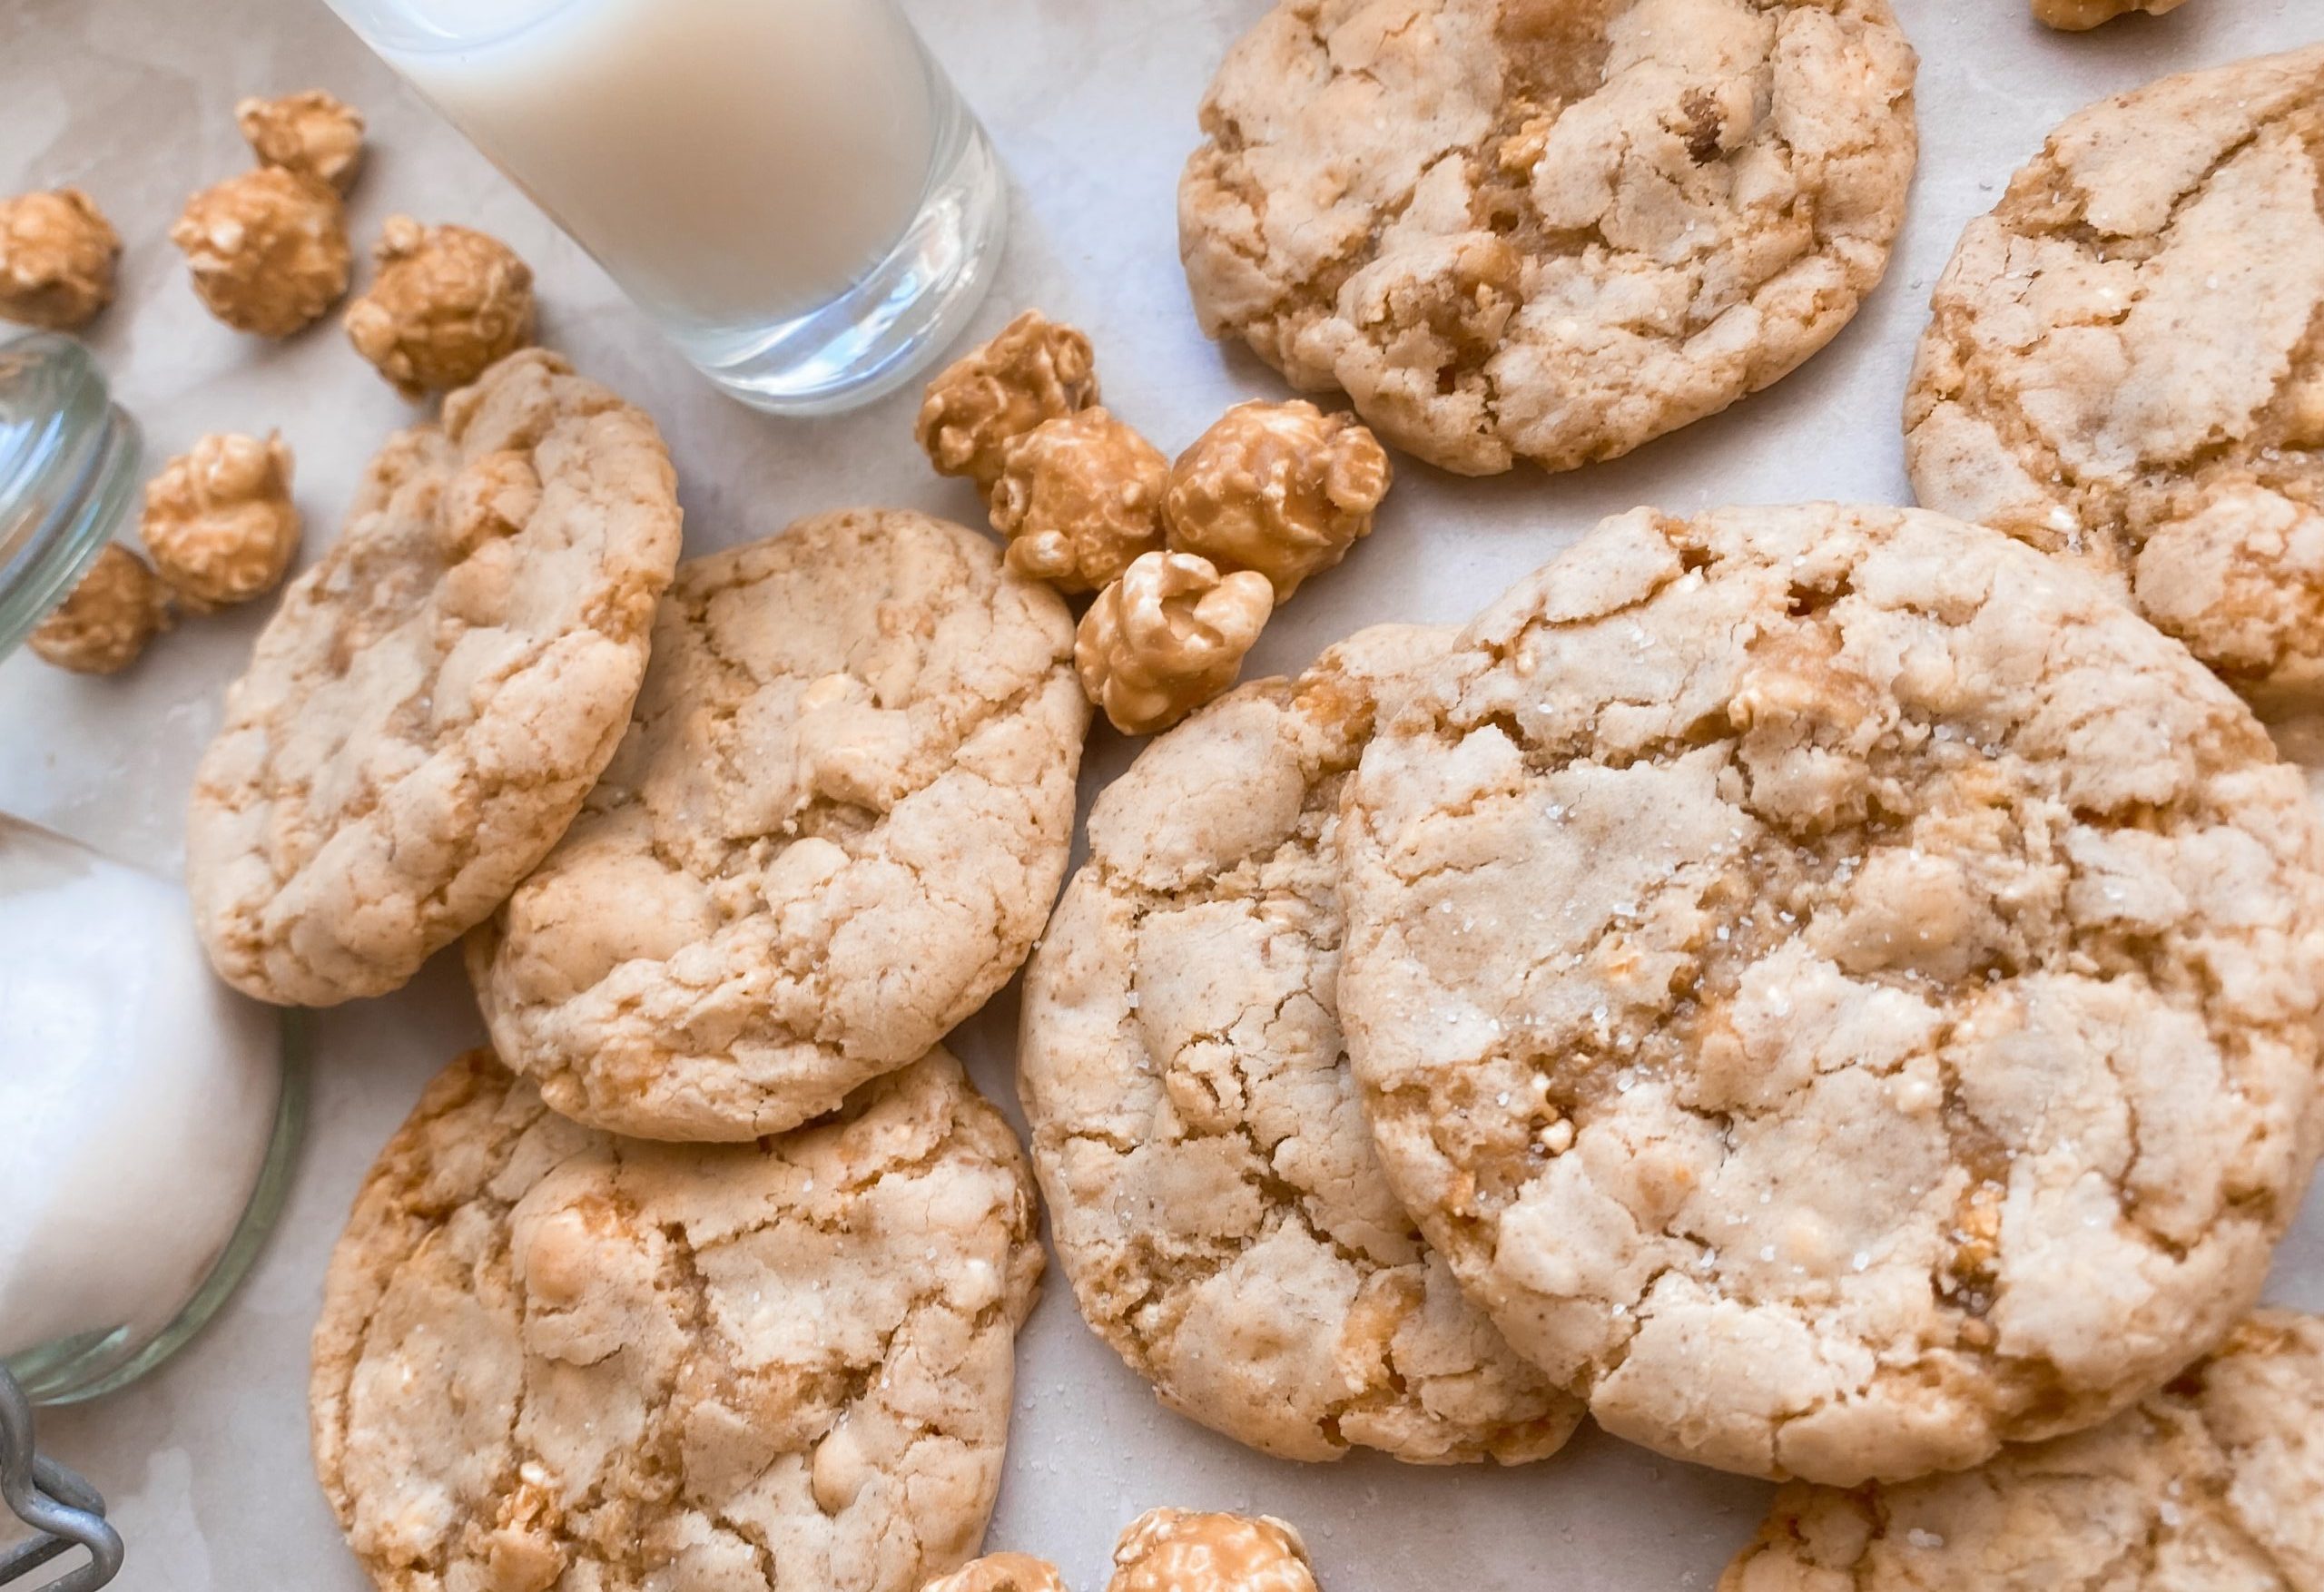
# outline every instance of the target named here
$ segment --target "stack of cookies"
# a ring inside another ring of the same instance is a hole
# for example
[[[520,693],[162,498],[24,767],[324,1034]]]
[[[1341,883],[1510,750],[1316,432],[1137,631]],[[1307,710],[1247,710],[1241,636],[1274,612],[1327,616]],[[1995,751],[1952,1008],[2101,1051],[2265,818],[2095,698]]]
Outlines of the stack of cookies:
[[[989,538],[916,514],[841,512],[684,565],[667,452],[645,416],[545,353],[509,358],[379,454],[337,545],[287,592],[199,771],[188,870],[201,934],[221,975],[261,999],[315,1006],[391,991],[460,936],[496,1049],[461,1057],[434,1083],[370,1174],[333,1261],[315,1341],[313,1431],[320,1475],[358,1556],[386,1587],[797,1585],[904,1592],[975,1553],[998,1489],[1019,1328],[1043,1267],[1031,1180],[1012,1133],[938,1044],[1025,959],[1065,868],[1088,710],[1072,668],[1073,624],[1053,590],[1009,573]]]

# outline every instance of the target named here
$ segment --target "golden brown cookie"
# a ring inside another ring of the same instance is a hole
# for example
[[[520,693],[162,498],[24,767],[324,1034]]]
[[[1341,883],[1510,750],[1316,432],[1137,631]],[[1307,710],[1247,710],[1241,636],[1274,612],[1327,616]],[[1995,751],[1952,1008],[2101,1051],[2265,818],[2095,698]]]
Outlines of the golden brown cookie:
[[[1510,1350],[1429,1251],[1379,1170],[1341,1042],[1335,1004],[1343,926],[1332,841],[1341,795],[1371,731],[1377,694],[1443,653],[1449,631],[1382,625],[1332,649],[1305,674],[1245,685],[1157,742],[1100,798],[1089,820],[1090,857],[1069,885],[1027,974],[1018,1077],[1060,1258],[1090,1325],[1177,1410],[1235,1439],[1285,1459],[1334,1459],[1358,1445],[1422,1462],[1534,1459],[1559,1448],[1578,1420],[1579,1406]]]
[[[2051,1592],[2083,1588],[2146,1588],[2157,1592],[2309,1592],[2324,1584],[2324,1320],[2286,1312],[2260,1311],[2239,1327],[2217,1353],[2114,1420],[2085,1433],[2004,1453],[1974,1471],[1849,1492],[1798,1484],[1781,1493],[1757,1539],[1727,1570],[1719,1592]]]
[[[557,840],[617,746],[645,671],[651,618],[678,558],[681,521],[667,453],[650,418],[551,355],[517,355],[445,402],[441,420],[397,435],[373,462],[336,545],[288,588],[243,676],[228,693],[224,723],[198,767],[188,823],[187,877],[200,933],[220,974],[242,991],[279,1003],[323,1006],[400,987],[428,957],[490,913]]]
[[[2253,1302],[2318,1153],[2319,1007],[2324,987],[2324,831],[2250,712],[2181,649],[2112,601],[2099,582],[1994,533],[1916,511],[1817,506],[1614,518],[1488,610],[1367,748],[1339,826],[1347,917],[1339,1005],[1384,1166],[1408,1210],[1513,1346],[1587,1399],[1600,1425],[1665,1453],[1738,1471],[1848,1484],[1954,1468],[2108,1419],[2218,1343]]]
[[[975,1552],[998,1489],[1012,1388],[1014,1335],[1033,1302],[1041,1263],[1030,1179],[1007,1126],[941,1051],[859,1092],[835,1118],[748,1146],[667,1146],[615,1139],[553,1115],[532,1088],[477,1051],[437,1078],[368,1177],[333,1257],[315,1339],[310,1418],[319,1477],[351,1546],[382,1592],[802,1587],[838,1592],[911,1592]]]
[[[1055,896],[1070,845],[1077,769],[1089,712],[1071,667],[1072,621],[1054,590],[1008,572],[990,538],[916,513],[865,510],[815,516],[772,538],[686,563],[655,620],[653,663],[626,738],[570,832],[468,947],[471,977],[500,1053],[560,1111],[607,1130],[667,1139],[739,1140],[784,1129],[827,1110],[863,1080],[912,1061],[990,997],[1021,965]]]
[[[1908,464],[1921,502],[2087,564],[2271,717],[2324,712],[2324,45],[2160,81],[2077,113],[2013,181],[1999,207],[1969,226],[1934,295],[1934,318],[1920,347],[1905,414]]]
[[[1237,336],[1303,390],[1343,389],[1382,437],[1443,467],[1473,475],[1505,471],[1521,457],[1554,470],[1617,456],[1773,383],[1830,340],[1885,271],[1915,158],[1913,54],[1882,0],[1280,0],[1229,54],[1201,109],[1206,142],[1190,160],[1180,190],[1180,247],[1201,322],[1213,336]]]

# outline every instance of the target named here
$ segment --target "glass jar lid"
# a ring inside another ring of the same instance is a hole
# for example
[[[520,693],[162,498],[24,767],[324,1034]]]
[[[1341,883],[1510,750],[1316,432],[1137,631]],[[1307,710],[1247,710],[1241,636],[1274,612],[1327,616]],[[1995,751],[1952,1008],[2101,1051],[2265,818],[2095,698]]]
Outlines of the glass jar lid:
[[[112,535],[133,489],[140,438],[133,422],[110,400],[103,379],[84,346],[69,338],[35,332],[0,344],[0,657],[11,653],[68,594]]]

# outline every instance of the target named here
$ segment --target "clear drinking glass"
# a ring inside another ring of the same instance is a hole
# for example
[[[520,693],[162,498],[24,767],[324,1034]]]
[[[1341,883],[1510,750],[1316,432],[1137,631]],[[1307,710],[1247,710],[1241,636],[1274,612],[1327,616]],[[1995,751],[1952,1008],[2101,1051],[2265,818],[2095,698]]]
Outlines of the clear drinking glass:
[[[154,1367],[191,1338],[230,1295],[271,1230],[291,1174],[303,1116],[304,1076],[296,1031],[283,1016],[229,991],[207,968],[182,886],[0,812],[0,1361],[36,1403],[74,1402],[119,1387]],[[35,333],[0,344],[0,657],[13,651],[74,585],[112,535],[133,493],[139,443],[83,349],[67,338]]]
[[[857,407],[904,383],[961,329],[989,287],[1006,220],[1005,182],[987,137],[894,0],[327,0],[346,22],[581,243],[710,379],[741,400],[771,412],[809,414]]]

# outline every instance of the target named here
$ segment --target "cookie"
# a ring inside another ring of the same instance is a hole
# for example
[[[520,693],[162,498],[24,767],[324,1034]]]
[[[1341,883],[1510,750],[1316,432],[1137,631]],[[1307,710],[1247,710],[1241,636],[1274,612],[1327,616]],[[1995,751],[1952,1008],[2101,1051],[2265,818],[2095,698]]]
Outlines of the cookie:
[[[1937,288],[1912,378],[1905,419],[1910,475],[1921,502],[2088,565],[2272,718],[2324,711],[2324,45],[2156,82],[2072,116],[2014,178],[1997,209],[1970,224]]]
[[[1450,632],[1383,625],[1334,648],[1303,677],[1248,683],[1155,742],[1099,799],[1089,820],[1089,858],[1068,889],[1027,974],[1018,1076],[1059,1256],[1088,1322],[1174,1410],[1264,1451],[1290,1459],[1334,1459],[1358,1444],[1415,1461],[1530,1460],[1561,1446],[1580,1412],[1462,1300],[1443,1261],[1430,1253],[1379,1171],[1344,1054],[1334,1007],[1342,929],[1332,838],[1341,792],[1371,731],[1376,694],[1443,652]]]
[[[2181,649],[2112,601],[2100,583],[1996,534],[1922,512],[1823,505],[1614,518],[1487,611],[1366,750],[1342,816],[1343,1021],[1386,1171],[1427,1237],[1516,1348],[1586,1399],[1601,1426],[1664,1453],[1740,1472],[1849,1484],[1974,1464],[1996,1448],[2097,1424],[2218,1342],[2253,1301],[2317,1154],[2319,988],[2324,988],[2324,832],[2250,712]]]
[[[1618,456],[1775,382],[1830,340],[1885,271],[1916,155],[1913,53],[1882,0],[1282,0],[1227,55],[1200,113],[1206,141],[1189,161],[1179,192],[1181,255],[1205,330],[1238,338],[1304,390],[1344,389],[1379,434],[1433,464],[1468,475],[1505,471],[1521,457],[1554,471]]]
[[[468,946],[471,978],[499,1054],[560,1112],[610,1131],[663,1139],[739,1140],[784,1129],[832,1108],[860,1082],[914,1060],[1012,977],[1037,936],[1068,861],[1078,758],[1089,712],[1072,666],[1073,621],[1053,590],[1008,573],[990,538],[918,514],[862,510],[809,518],[773,538],[688,562],[654,624],[654,661],[625,741],[565,840]]]
[[[862,1089],[836,1118],[750,1146],[660,1145],[621,1140],[571,1124],[482,1051],[458,1060],[434,1082],[367,1178],[331,1262],[314,1343],[310,1420],[319,1477],[351,1547],[383,1592],[769,1587],[910,1592],[975,1552],[998,1489],[1011,1396],[1014,1335],[1033,1302],[1041,1263],[1030,1179],[1009,1128],[941,1051]]]
[[[2324,1319],[2265,1310],[2240,1325],[2220,1351],[2137,1407],[2095,1430],[2004,1454],[1977,1471],[1853,1492],[1797,1485],[1780,1495],[1757,1540],[1731,1565],[1719,1592],[2051,1592],[2056,1588],[2134,1587],[2309,1592],[2324,1584]]]
[[[277,1003],[322,1006],[399,988],[430,955],[489,914],[556,841],[619,742],[645,671],[652,614],[679,557],[680,517],[667,451],[649,418],[549,354],[516,355],[445,401],[440,421],[399,433],[371,463],[337,544],[285,592],[196,771],[187,831],[187,875],[199,933],[219,974],[245,993]]]

